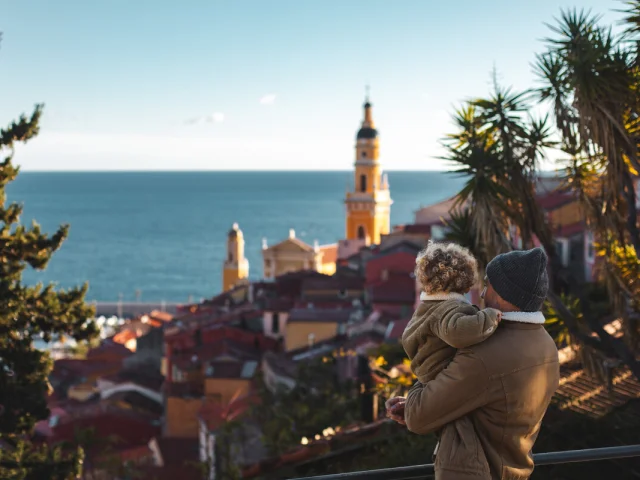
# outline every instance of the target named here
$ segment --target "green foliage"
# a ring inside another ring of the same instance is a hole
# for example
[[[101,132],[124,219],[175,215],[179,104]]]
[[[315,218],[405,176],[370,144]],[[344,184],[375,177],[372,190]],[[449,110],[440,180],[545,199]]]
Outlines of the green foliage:
[[[276,455],[283,453],[300,444],[303,437],[313,438],[327,428],[347,425],[359,420],[360,416],[358,396],[354,385],[350,382],[339,382],[336,374],[335,357],[328,357],[323,359],[306,362],[300,365],[295,386],[292,390],[281,389],[273,394],[262,384],[260,405],[254,409],[253,415],[259,422],[263,429],[264,440],[271,454]]]
[[[560,347],[571,345],[575,343],[575,339],[572,339],[570,332],[563,320],[562,316],[558,312],[552,303],[546,300],[545,305],[545,327],[556,343]],[[582,314],[579,299],[563,294],[560,300],[582,325]]]
[[[26,286],[20,282],[25,269],[45,269],[54,251],[60,248],[68,233],[68,226],[62,226],[52,235],[45,234],[35,222],[29,228],[19,224],[22,205],[6,202],[6,188],[18,175],[20,169],[12,164],[15,144],[29,142],[38,132],[43,106],[38,104],[30,116],[23,116],[0,131],[0,156],[5,158],[0,164],[0,402],[4,413],[0,415],[0,441],[6,442],[15,448],[0,449],[0,470],[0,478],[71,478],[78,469],[80,456],[65,457],[60,451],[31,447],[24,439],[32,430],[37,421],[47,418],[48,375],[53,365],[48,354],[33,347],[34,340],[42,339],[48,341],[59,335],[74,338],[77,342],[93,339],[98,334],[96,325],[88,320],[95,314],[83,301],[88,286],[66,290],[57,290],[51,285]],[[45,470],[53,473],[44,475]]]

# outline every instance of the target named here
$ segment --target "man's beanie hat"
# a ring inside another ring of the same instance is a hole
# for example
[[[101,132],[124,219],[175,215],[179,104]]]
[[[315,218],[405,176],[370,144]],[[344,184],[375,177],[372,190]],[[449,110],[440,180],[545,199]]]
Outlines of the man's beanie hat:
[[[547,295],[549,283],[547,272],[547,256],[544,250],[539,247],[525,251],[513,251],[496,256],[486,267],[486,273],[489,283],[501,298],[525,312],[535,312],[541,310]]]

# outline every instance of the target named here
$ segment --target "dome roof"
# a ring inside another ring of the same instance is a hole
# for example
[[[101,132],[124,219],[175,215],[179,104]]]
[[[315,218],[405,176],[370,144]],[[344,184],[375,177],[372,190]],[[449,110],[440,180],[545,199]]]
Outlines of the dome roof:
[[[375,128],[367,127],[363,127],[358,131],[357,136],[357,140],[364,139],[373,139],[377,138],[378,134],[378,132]]]
[[[238,235],[240,231],[237,223],[234,223],[231,230],[228,233],[228,238],[230,239],[237,238]]]

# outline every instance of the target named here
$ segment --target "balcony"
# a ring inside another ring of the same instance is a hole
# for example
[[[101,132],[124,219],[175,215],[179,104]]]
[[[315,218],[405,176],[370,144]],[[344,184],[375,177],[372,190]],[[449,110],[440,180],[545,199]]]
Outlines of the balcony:
[[[555,452],[534,454],[534,460],[536,468],[551,465],[620,459],[640,457],[640,445],[623,446]],[[434,478],[434,464],[428,464],[386,469],[344,473],[310,477],[305,477],[293,480],[331,480],[344,480],[348,479],[367,480],[390,480],[423,479]]]

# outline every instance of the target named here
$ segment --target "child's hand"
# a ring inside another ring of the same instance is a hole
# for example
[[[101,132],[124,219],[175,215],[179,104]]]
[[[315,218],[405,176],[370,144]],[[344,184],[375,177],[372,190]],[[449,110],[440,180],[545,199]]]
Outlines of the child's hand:
[[[497,322],[500,323],[502,319],[502,313],[501,311],[497,311]]]

